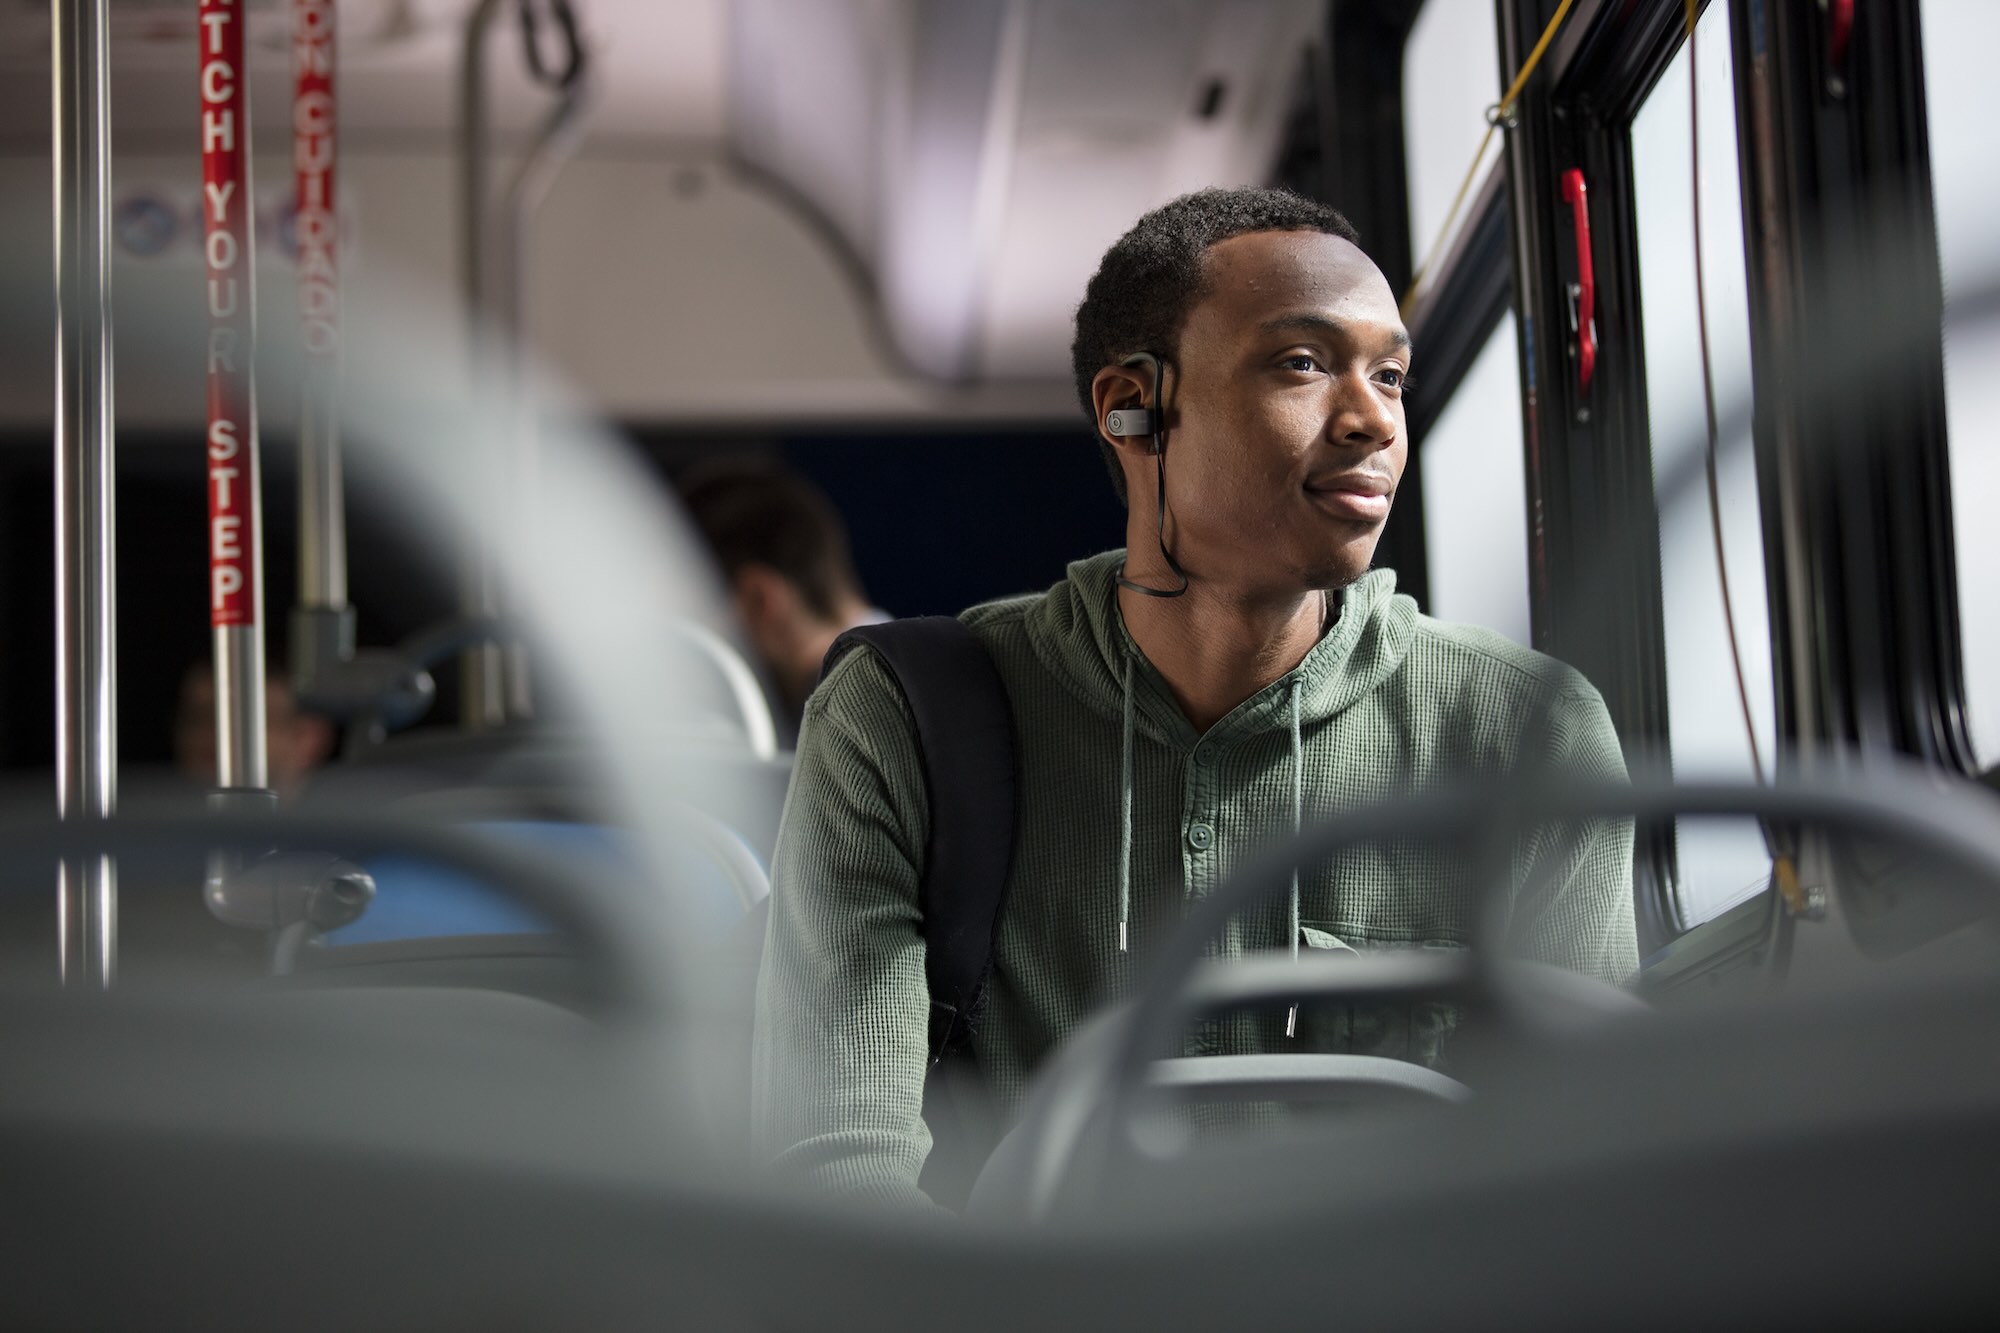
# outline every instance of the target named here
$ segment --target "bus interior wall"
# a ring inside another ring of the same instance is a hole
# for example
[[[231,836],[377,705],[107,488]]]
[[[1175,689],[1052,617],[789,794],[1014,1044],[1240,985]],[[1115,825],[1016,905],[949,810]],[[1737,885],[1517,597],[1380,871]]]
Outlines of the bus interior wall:
[[[1124,517],[1093,442],[1083,429],[1029,429],[948,434],[894,428],[821,434],[718,435],[656,425],[632,430],[637,448],[666,478],[700,458],[747,451],[781,458],[824,489],[848,524],[858,574],[872,602],[897,615],[952,613],[976,602],[1040,590],[1061,579],[1068,560],[1121,543]],[[193,436],[130,433],[121,439],[117,515],[120,550],[118,595],[120,756],[135,768],[168,764],[172,756],[172,724],[182,673],[210,651],[201,610],[206,560],[196,539],[205,485]],[[0,715],[0,772],[46,770],[54,760],[53,628],[41,593],[54,587],[51,460],[41,440],[23,435],[0,446],[0,594],[13,629],[0,666],[0,687],[14,703]],[[396,514],[356,478],[349,500],[351,579],[360,643],[395,643],[454,614],[453,575],[404,530]],[[286,628],[296,586],[296,530],[292,442],[276,434],[265,437],[265,612],[271,661],[284,661]],[[456,716],[457,673],[435,671],[439,694],[429,721],[443,724]]]
[[[785,435],[727,441],[664,429],[637,432],[644,449],[671,474],[717,453],[750,451],[779,458],[822,488],[848,525],[857,572],[872,602],[895,615],[952,614],[981,601],[1041,590],[1060,580],[1069,561],[1122,543],[1125,519],[1094,442],[1081,424],[1075,427],[946,434],[909,428]]]

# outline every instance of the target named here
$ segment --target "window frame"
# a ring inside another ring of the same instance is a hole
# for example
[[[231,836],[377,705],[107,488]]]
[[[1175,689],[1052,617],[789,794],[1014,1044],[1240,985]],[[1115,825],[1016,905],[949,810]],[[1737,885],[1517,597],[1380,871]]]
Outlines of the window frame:
[[[1659,547],[1640,297],[1630,124],[1678,49],[1685,25],[1682,0],[1578,0],[1561,34],[1520,98],[1503,159],[1512,237],[1530,518],[1531,584],[1535,646],[1576,666],[1599,690],[1629,752],[1666,755],[1669,728]],[[1571,350],[1569,288],[1577,273],[1573,230],[1561,199],[1561,175],[1572,166],[1584,169],[1596,294],[1597,363],[1589,388],[1579,393]],[[1670,827],[1639,829],[1634,856],[1635,907],[1642,954],[1652,954],[1685,932],[1672,898],[1677,869]],[[1496,0],[1503,79],[1519,68],[1556,9],[1556,0]]]
[[[1805,746],[1853,746],[1897,752],[1966,778],[1976,771],[1967,727],[1945,406],[1942,277],[1933,201],[1920,14],[1916,5],[1854,5],[1844,61],[1836,62],[1827,15],[1819,8],[1739,0],[1731,14],[1744,190],[1751,301],[1753,374],[1760,387],[1753,430],[1760,471],[1776,478],[1765,499],[1773,621],[1788,632],[1773,637],[1781,737]],[[1963,904],[1935,895],[1896,895],[1853,873],[1834,876],[1849,933],[1864,953],[1895,953],[1956,928],[1969,918]],[[1899,358],[1894,376],[1871,376],[1867,395],[1837,402],[1816,390],[1827,382],[1855,382],[1866,365],[1842,331],[1863,327],[1880,336],[1886,321]],[[1814,273],[1841,274],[1844,281],[1811,281]]]
[[[1728,0],[1751,323],[1754,431],[1780,754],[1817,740],[1894,749],[1955,773],[1969,772],[1943,412],[1942,291],[1931,206],[1919,17],[1914,6],[1857,6],[1844,81],[1831,69],[1827,17],[1821,7]],[[1645,382],[1630,123],[1686,39],[1682,0],[1580,0],[1523,98],[1505,158],[1521,337],[1537,646],[1573,662],[1599,686],[1628,746],[1669,754],[1657,517]],[[1869,326],[1863,313],[1891,282],[1916,335],[1893,391],[1865,412],[1829,412],[1813,391],[1811,370],[1830,331]],[[1589,392],[1577,393],[1570,363],[1567,292],[1575,267],[1570,225],[1558,205],[1560,172],[1572,165],[1586,171],[1598,305],[1599,361]],[[1673,901],[1674,849],[1665,829],[1641,833],[1634,878],[1643,947],[1652,952],[1689,932]],[[1517,68],[1557,6],[1557,0],[1496,0],[1504,77]],[[1951,923],[1904,919],[1889,927],[1842,889],[1856,940],[1900,948]],[[1576,577],[1579,555],[1618,553],[1614,597]],[[1808,255],[1835,271],[1870,275],[1853,289],[1800,281]]]
[[[1832,86],[1825,7],[1724,0],[1731,29],[1740,190],[1751,306],[1755,452],[1773,664],[1776,731],[1781,757],[1816,741],[1884,746],[1969,776],[1949,472],[1943,416],[1942,288],[1931,199],[1920,24],[1916,6],[1855,5],[1846,84]],[[1420,466],[1423,441],[1511,301],[1520,357],[1535,646],[1573,663],[1598,687],[1630,751],[1669,755],[1664,617],[1638,270],[1630,124],[1685,40],[1684,0],[1578,0],[1521,98],[1499,162],[1473,194],[1467,219],[1406,317],[1423,360],[1410,409],[1411,467]],[[1343,170],[1324,196],[1350,213],[1402,271],[1386,272],[1399,289],[1408,282],[1408,196],[1401,106],[1403,49],[1422,0],[1332,0],[1327,33],[1340,65],[1321,57],[1321,142],[1338,145]],[[1798,281],[1805,254],[1867,273],[1886,246],[1917,326],[1940,331],[1916,344],[1895,400],[1857,422],[1827,422],[1781,333],[1839,328],[1855,318],[1852,302]],[[1576,392],[1567,322],[1575,247],[1558,181],[1570,165],[1587,173],[1600,355],[1589,393]],[[1635,898],[1643,953],[1697,946],[1673,899],[1677,871],[1670,829],[1641,830],[1635,856]],[[1511,81],[1560,0],[1493,0],[1503,83]],[[1831,427],[1847,431],[1872,483],[1860,488],[1802,442]],[[1864,902],[1859,919],[1842,891],[1858,941],[1891,947],[1950,923],[1877,924]],[[1737,935],[1766,919],[1775,957],[1787,950],[1790,918],[1775,908],[1724,913]],[[1422,518],[1407,515],[1394,562],[1422,561]],[[1608,574],[1581,575],[1609,551],[1621,556]]]

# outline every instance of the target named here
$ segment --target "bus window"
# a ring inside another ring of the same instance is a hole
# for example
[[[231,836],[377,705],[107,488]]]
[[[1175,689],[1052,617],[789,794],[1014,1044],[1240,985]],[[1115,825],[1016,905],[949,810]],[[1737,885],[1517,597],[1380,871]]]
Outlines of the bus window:
[[[1526,488],[1519,395],[1519,359],[1512,311],[1501,321],[1423,440],[1422,483],[1431,604],[1424,609],[1439,617],[1492,628],[1527,646],[1531,642]]]
[[[1946,409],[1967,713],[1975,755],[1982,768],[2000,763],[2000,604],[1989,575],[2000,566],[2000,527],[1992,522],[1991,507],[2000,493],[2000,454],[1993,442],[2000,425],[2000,383],[1990,371],[2000,363],[2000,327],[1948,327],[1946,335]],[[2000,209],[2000,174],[1994,173],[1991,135],[1979,117],[1962,110],[1982,103],[1990,74],[1990,54],[2000,40],[2000,9],[1983,0],[1927,0],[1921,11],[1936,223],[1948,317],[1954,299],[2000,280],[2000,245],[1994,244],[1992,219]]]
[[[1500,100],[1497,33],[1491,0],[1425,0],[1405,46],[1404,106],[1412,253],[1419,264],[1437,259],[1449,246],[1450,237],[1439,234],[1486,129],[1485,109]],[[1481,173],[1498,168],[1497,134]],[[1453,223],[1454,232],[1465,224],[1470,210],[1462,205]]]
[[[1706,436],[1696,301],[1689,120],[1689,56],[1680,51],[1633,121],[1632,138],[1648,404],[1656,484],[1693,481],[1662,495],[1659,513],[1670,756],[1678,778],[1752,778],[1753,758],[1735,680],[1708,495],[1700,471]],[[1709,348],[1719,420],[1743,426],[1719,439],[1718,480],[1728,587],[1757,746],[1768,772],[1773,761],[1774,716],[1772,660],[1757,482],[1747,412],[1751,387],[1750,333],[1727,14],[1712,5],[1698,24],[1701,224]],[[1740,822],[1683,821],[1677,831],[1677,904],[1684,926],[1703,922],[1760,890],[1768,879],[1769,858],[1756,828]]]

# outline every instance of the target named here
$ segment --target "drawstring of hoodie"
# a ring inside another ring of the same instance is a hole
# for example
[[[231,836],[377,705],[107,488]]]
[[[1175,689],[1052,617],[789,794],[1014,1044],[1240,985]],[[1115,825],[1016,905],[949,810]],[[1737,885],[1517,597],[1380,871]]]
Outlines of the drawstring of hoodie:
[[[1129,651],[1124,655],[1121,761],[1120,862],[1119,910],[1117,946],[1120,953],[1129,952],[1129,929],[1131,901],[1133,821],[1134,708],[1131,655]]]
[[[1290,687],[1289,725],[1291,756],[1292,815],[1293,840],[1295,847],[1302,831],[1303,795],[1303,761],[1300,693],[1303,682],[1295,676]],[[1301,930],[1300,909],[1300,875],[1296,861],[1292,869],[1289,900],[1289,949],[1292,963],[1296,964],[1299,959]],[[1289,1007],[1286,1024],[1286,1038],[1295,1037],[1298,1006],[1296,1002]]]
[[[1120,787],[1119,884],[1117,947],[1120,953],[1129,953],[1132,877],[1134,760],[1135,732],[1132,655],[1128,651],[1123,661]],[[1288,690],[1292,832],[1295,843],[1302,832],[1303,798],[1302,681],[1294,677]],[[1296,864],[1292,871],[1288,909],[1289,954],[1295,964],[1299,959],[1301,931],[1301,900],[1300,875]],[[1296,1035],[1297,1003],[1289,1007],[1286,1028],[1287,1038]]]

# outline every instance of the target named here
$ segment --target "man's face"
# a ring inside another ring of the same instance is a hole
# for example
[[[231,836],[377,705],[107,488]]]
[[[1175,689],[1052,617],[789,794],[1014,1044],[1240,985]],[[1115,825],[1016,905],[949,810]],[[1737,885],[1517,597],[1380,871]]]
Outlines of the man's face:
[[[1354,244],[1319,232],[1258,232],[1219,242],[1206,252],[1207,293],[1188,313],[1167,397],[1170,408],[1166,465],[1172,548],[1191,576],[1255,596],[1290,596],[1309,589],[1344,587],[1367,570],[1404,467],[1407,447],[1403,390],[1411,352],[1393,295],[1379,270]]]
[[[323,717],[299,710],[287,683],[276,677],[266,683],[267,775],[273,789],[286,796],[297,794],[312,771],[328,758],[334,741],[332,724]],[[205,784],[214,782],[217,772],[213,675],[204,667],[195,667],[184,676],[175,724],[174,748],[177,767],[190,779]]]

